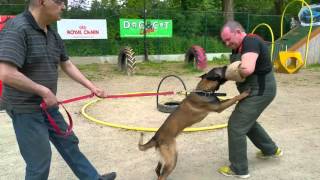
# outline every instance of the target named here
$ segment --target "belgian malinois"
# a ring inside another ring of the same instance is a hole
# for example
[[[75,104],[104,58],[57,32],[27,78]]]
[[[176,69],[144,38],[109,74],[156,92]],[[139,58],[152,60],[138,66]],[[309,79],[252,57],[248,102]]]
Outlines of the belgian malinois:
[[[209,112],[220,112],[246,97],[250,94],[250,89],[230,99],[220,101],[217,97],[212,94],[219,89],[220,85],[224,83],[226,80],[224,76],[226,70],[226,67],[220,67],[214,68],[207,73],[202,75],[201,80],[198,84],[195,91],[190,93],[181,103],[175,111],[171,113],[151,139],[145,144],[143,144],[143,134],[142,132],[138,146],[141,151],[144,151],[154,146],[159,151],[163,161],[159,161],[155,170],[159,180],[166,180],[169,175],[174,169],[176,165],[177,159],[176,141],[175,139],[178,134],[183,131],[183,129],[201,121],[207,116]]]

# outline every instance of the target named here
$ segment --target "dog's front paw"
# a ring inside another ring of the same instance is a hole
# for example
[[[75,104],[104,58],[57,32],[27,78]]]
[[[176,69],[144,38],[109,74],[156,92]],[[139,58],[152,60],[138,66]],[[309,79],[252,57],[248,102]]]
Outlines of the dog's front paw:
[[[245,95],[245,97],[249,96],[251,92],[251,88],[248,88],[248,89],[242,92],[243,93],[240,93]]]
[[[239,95],[238,96],[238,101],[239,101],[245,98],[250,95],[251,89],[248,89],[244,91]]]

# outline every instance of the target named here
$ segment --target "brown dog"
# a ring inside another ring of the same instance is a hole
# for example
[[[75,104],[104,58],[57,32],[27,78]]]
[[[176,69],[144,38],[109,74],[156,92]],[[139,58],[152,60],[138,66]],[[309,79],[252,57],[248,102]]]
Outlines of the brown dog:
[[[249,90],[244,92],[239,95],[227,100],[220,101],[216,96],[208,96],[208,92],[214,92],[219,89],[219,86],[225,82],[224,76],[226,67],[217,67],[219,68],[214,68],[208,73],[201,76],[202,80],[198,84],[195,92],[190,93],[181,103],[179,107],[172,113],[168,117],[152,138],[145,144],[143,144],[143,133],[141,133],[139,144],[139,150],[144,151],[154,146],[159,151],[163,160],[163,164],[160,160],[155,170],[159,180],[165,180],[171,172],[172,172],[176,165],[177,159],[176,142],[175,137],[186,128],[202,120],[207,116],[209,112],[220,112],[246,97],[249,95]]]

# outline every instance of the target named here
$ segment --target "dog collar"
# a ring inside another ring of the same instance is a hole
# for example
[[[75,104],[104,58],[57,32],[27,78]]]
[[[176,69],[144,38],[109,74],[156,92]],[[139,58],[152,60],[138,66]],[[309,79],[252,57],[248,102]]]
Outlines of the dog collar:
[[[219,96],[226,96],[226,93],[217,93],[210,91],[212,92],[202,91],[195,91],[196,94],[200,96],[216,96],[214,97]]]
[[[226,96],[226,93],[219,93],[211,92],[199,91],[194,93],[201,97],[207,99],[204,101],[211,103],[219,103],[220,101],[218,97],[219,96]]]

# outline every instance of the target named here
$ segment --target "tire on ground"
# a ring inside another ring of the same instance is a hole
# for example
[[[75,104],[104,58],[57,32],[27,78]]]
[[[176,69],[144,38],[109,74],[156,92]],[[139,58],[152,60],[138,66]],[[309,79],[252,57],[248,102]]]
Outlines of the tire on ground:
[[[205,51],[203,48],[197,45],[193,45],[191,48],[189,48],[185,55],[185,63],[190,64],[192,63],[196,69],[197,68],[199,70],[204,70],[207,66],[207,59]]]
[[[164,104],[160,104],[160,102],[157,106],[157,108],[160,112],[167,113],[171,113],[177,109],[179,107],[180,103],[181,102],[175,101],[171,101],[169,102],[165,102]]]
[[[136,61],[133,49],[130,47],[125,47],[123,48],[122,48],[118,56],[118,66],[119,70],[126,73],[126,74],[131,76],[132,75],[135,73]]]

